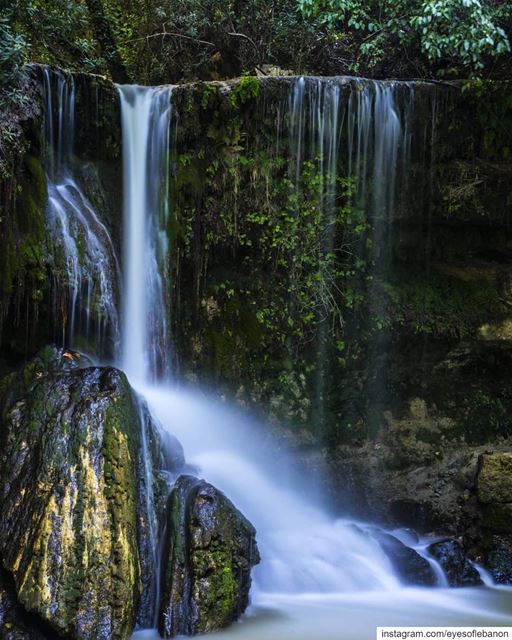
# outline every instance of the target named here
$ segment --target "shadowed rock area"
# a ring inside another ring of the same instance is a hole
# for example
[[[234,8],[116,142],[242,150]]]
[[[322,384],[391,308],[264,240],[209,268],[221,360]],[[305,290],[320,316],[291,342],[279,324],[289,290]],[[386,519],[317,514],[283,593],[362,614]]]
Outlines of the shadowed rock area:
[[[248,605],[251,580],[250,573],[252,567],[260,561],[255,538],[256,532],[251,524],[220,491],[203,480],[199,480],[191,476],[181,475],[169,499],[162,579],[162,590],[159,620],[159,631],[166,638],[181,634],[190,635],[213,631],[227,626],[241,615]]]

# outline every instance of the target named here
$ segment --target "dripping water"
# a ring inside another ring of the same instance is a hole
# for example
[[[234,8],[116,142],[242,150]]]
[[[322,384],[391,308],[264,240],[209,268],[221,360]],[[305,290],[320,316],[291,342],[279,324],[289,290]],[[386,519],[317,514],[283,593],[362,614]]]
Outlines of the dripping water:
[[[414,84],[406,82],[381,82],[361,79],[333,78],[301,78],[292,83],[289,101],[290,144],[290,176],[296,200],[300,201],[301,181],[305,160],[316,163],[320,179],[319,198],[322,212],[320,284],[317,345],[315,427],[319,433],[326,431],[329,358],[328,339],[333,329],[332,318],[341,295],[332,275],[332,266],[340,247],[336,247],[336,234],[339,196],[343,195],[355,210],[362,213],[371,230],[358,241],[358,246],[348,246],[347,250],[357,256],[364,263],[370,263],[369,276],[373,283],[368,292],[370,332],[385,313],[379,288],[383,274],[388,274],[391,262],[392,243],[396,222],[396,212],[407,192],[410,169],[411,144],[414,109]],[[368,403],[376,408],[385,393],[382,376],[376,375],[368,390]],[[378,331],[374,351],[379,354],[380,368],[383,354],[390,358],[391,354],[385,331]],[[348,193],[340,193],[340,179],[345,179],[345,185],[349,185]]]
[[[76,88],[73,76],[59,72],[55,72],[45,67],[43,71],[45,164],[48,190],[47,223],[55,245],[55,276],[65,287],[59,286],[55,289],[67,291],[67,300],[55,299],[56,315],[62,317],[60,342],[63,346],[82,349],[100,357],[112,356],[118,340],[119,326],[117,307],[119,268],[113,244],[107,229],[87,197],[78,177],[78,161],[74,158],[75,101]],[[66,272],[59,272],[61,255]]]

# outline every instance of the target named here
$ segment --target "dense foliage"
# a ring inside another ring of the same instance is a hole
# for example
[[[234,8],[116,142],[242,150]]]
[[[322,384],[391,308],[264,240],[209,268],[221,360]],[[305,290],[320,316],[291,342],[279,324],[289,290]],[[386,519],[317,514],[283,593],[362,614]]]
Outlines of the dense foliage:
[[[498,0],[363,0],[195,0],[13,0],[0,17],[0,80],[7,83],[22,62],[32,60],[86,71],[106,74],[121,82],[129,80],[146,83],[176,82],[184,79],[228,77],[256,71],[268,72],[266,65],[278,66],[296,73],[357,74],[379,77],[437,77],[479,75],[498,77],[510,74],[510,34],[512,19],[512,5]]]
[[[442,75],[449,73],[458,73],[462,70],[471,72],[484,69],[490,60],[510,51],[510,45],[504,27],[510,28],[511,10],[509,6],[478,0],[395,0],[391,2],[347,0],[298,0],[304,16],[317,19],[328,26],[331,35],[346,40],[353,53],[356,71],[361,65],[373,68],[385,63],[386,59],[396,60],[404,56],[406,68],[411,65],[422,75],[428,74],[428,66]]]

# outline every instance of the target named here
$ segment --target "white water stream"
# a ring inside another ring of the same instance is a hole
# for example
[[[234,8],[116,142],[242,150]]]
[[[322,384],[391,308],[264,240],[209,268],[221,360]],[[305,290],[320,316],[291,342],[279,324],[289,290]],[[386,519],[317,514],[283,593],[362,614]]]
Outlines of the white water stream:
[[[73,76],[43,68],[43,87],[45,107],[44,135],[45,143],[45,165],[48,187],[47,221],[55,244],[56,253],[62,253],[67,271],[56,275],[67,290],[67,299],[64,305],[62,300],[57,300],[55,314],[62,317],[62,336],[58,336],[63,345],[89,352],[94,344],[94,356],[103,357],[116,351],[116,341],[119,335],[119,323],[117,307],[119,268],[115,250],[107,229],[97,214],[78,179],[73,165],[75,118],[75,85]]]

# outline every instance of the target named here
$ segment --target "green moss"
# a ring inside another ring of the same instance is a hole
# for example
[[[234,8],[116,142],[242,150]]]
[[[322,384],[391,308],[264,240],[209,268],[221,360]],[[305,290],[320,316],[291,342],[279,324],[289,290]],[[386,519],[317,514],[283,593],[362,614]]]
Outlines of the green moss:
[[[512,503],[512,453],[495,453],[481,455],[477,484],[479,501],[483,503]]]
[[[203,559],[199,553],[196,562],[200,568],[206,563],[211,572],[210,584],[205,596],[199,604],[200,610],[200,622],[197,631],[205,633],[226,627],[233,620],[233,612],[236,605],[237,587],[232,568],[232,558],[228,551],[205,551]]]
[[[378,292],[384,302],[384,313],[376,318],[376,322],[388,326],[392,323],[402,325],[416,334],[427,334],[443,337],[477,337],[480,326],[490,317],[498,317],[505,313],[505,308],[496,289],[485,279],[467,280],[462,277],[436,271],[427,272],[410,269],[391,273],[388,280],[377,281]]]
[[[27,154],[24,159],[24,165],[30,177],[31,188],[34,199],[38,207],[44,207],[46,204],[48,196],[46,178],[41,160],[33,155]]]
[[[201,107],[205,110],[209,108],[214,98],[217,94],[217,87],[211,84],[207,84],[204,89],[201,98]]]
[[[230,96],[231,104],[235,107],[240,105],[244,105],[250,101],[255,100],[260,94],[260,86],[258,78],[256,76],[244,75],[239,81],[232,90]]]

